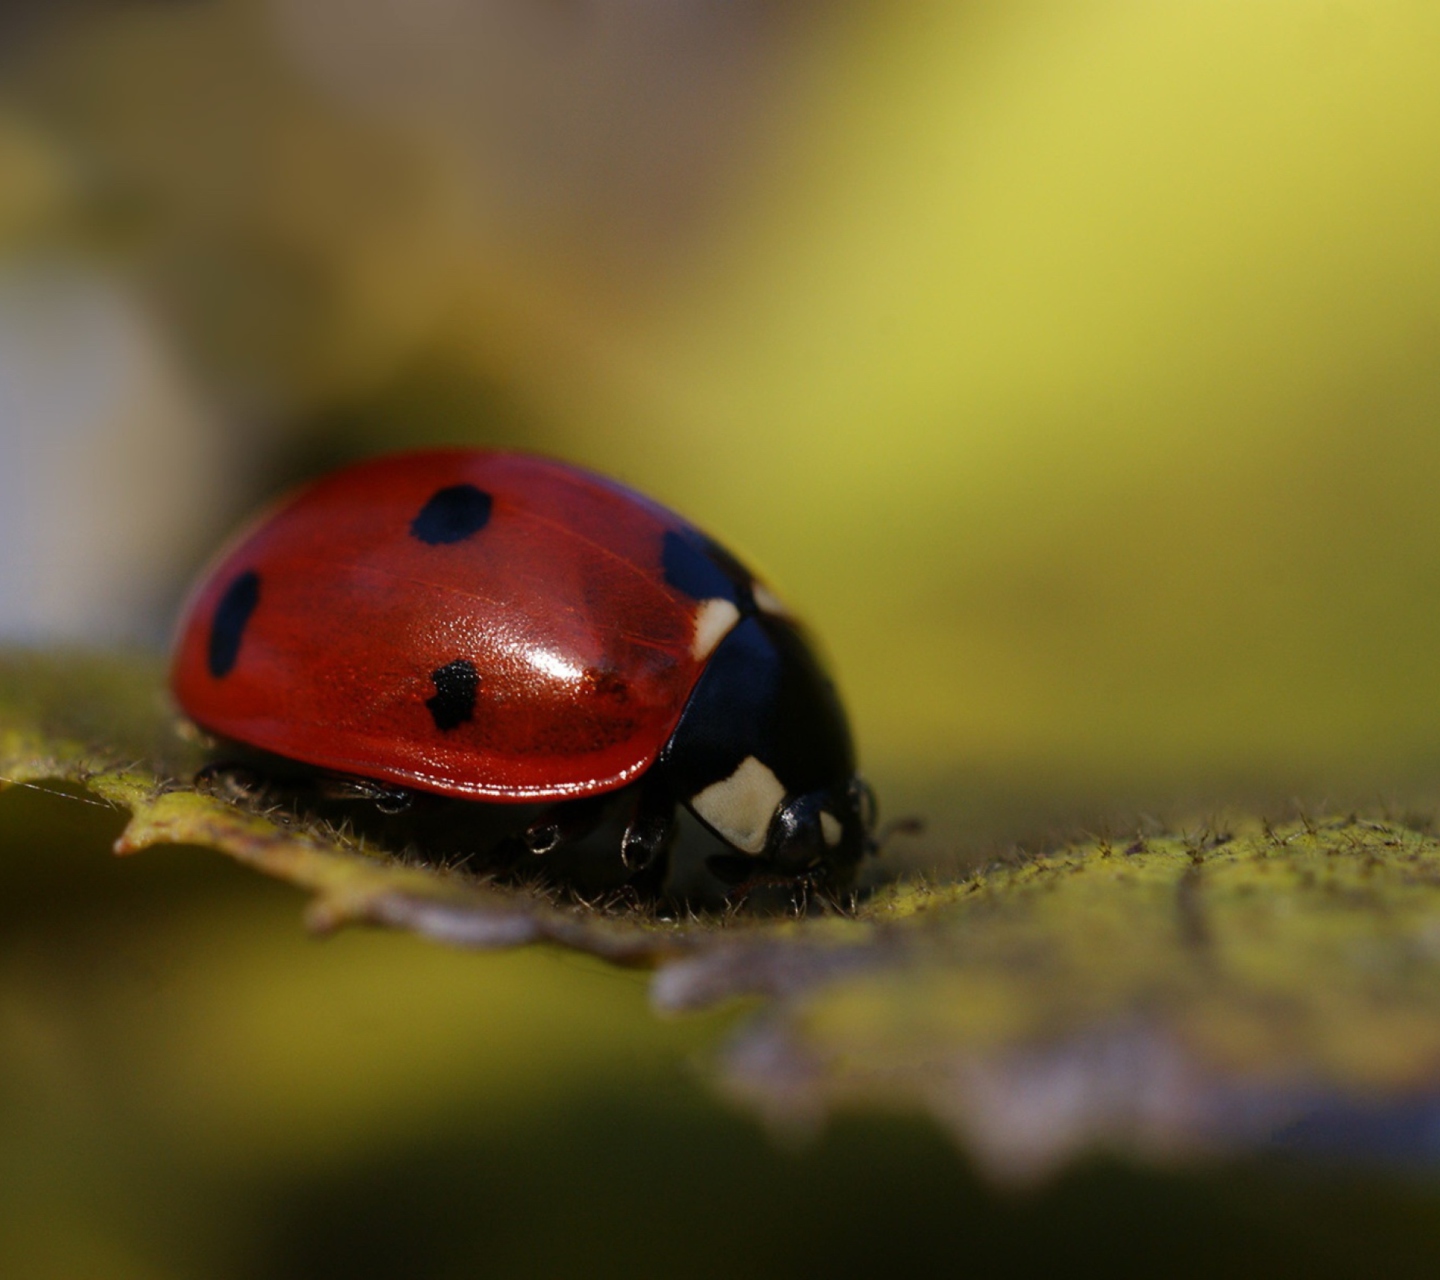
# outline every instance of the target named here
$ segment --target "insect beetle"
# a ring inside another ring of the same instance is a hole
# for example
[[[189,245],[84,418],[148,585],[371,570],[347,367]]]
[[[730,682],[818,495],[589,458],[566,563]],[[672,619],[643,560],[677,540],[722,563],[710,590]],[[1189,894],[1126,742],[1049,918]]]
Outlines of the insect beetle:
[[[856,770],[851,734],[839,697],[800,627],[766,586],[718,544],[661,505],[604,478],[560,462],[522,453],[452,449],[399,454],[362,462],[316,480],[267,510],[225,548],[194,590],[183,612],[170,677],[182,711],[210,734],[350,780],[360,793],[395,800],[412,791],[500,805],[546,804],[523,836],[532,852],[546,852],[586,836],[618,793],[634,798],[618,854],[630,875],[662,881],[679,804],[729,847],[709,864],[729,884],[770,879],[844,887],[873,843],[873,798]]]

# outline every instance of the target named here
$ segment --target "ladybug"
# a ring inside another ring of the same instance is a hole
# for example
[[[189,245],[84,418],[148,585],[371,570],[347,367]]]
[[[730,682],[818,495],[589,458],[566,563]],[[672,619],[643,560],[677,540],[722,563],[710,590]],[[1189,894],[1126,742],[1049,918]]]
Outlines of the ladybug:
[[[543,853],[588,836],[621,793],[633,804],[618,852],[627,876],[662,884],[680,804],[730,848],[707,864],[726,883],[791,882],[843,887],[873,843],[873,798],[859,775],[845,710],[800,626],[767,587],[721,546],[668,509],[610,480],[558,461],[516,452],[449,449],[381,456],[329,474],[276,503],[223,550],[185,605],[172,665],[171,686],[183,713],[205,730],[233,743],[353,782],[358,794],[394,801],[418,793],[500,805],[545,804],[522,838],[532,852]]]

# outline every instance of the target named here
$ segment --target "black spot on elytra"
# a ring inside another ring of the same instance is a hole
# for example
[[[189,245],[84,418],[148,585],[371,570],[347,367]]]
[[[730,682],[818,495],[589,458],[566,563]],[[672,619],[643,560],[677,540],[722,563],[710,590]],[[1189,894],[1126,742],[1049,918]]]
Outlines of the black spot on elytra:
[[[439,490],[426,502],[409,527],[411,535],[428,545],[452,544],[465,540],[485,527],[489,520],[493,503],[489,494],[470,484],[460,484]]]
[[[216,607],[212,620],[207,657],[210,674],[217,679],[225,677],[235,666],[246,627],[259,601],[260,593],[260,576],[253,570],[247,570],[234,579],[224,593]]]
[[[479,685],[479,676],[473,663],[464,659],[457,659],[433,671],[430,677],[436,687],[436,694],[425,702],[438,730],[448,731],[472,719]]]
[[[662,566],[666,583],[697,601],[720,598],[732,601],[744,615],[754,610],[751,574],[729,553],[694,530],[671,530],[665,534],[662,552]]]

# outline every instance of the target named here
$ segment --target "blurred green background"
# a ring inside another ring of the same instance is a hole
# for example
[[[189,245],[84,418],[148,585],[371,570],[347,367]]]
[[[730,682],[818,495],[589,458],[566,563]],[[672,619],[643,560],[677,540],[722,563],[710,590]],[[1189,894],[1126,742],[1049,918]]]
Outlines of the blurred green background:
[[[612,473],[677,507],[753,560],[824,637],[884,807],[932,819],[909,862],[968,859],[1047,830],[1292,797],[1396,806],[1429,795],[1440,739],[1440,9],[1422,0],[892,2],[577,0],[68,0],[0,12],[0,637],[35,644],[162,645],[182,587],[235,518],[280,486],[359,453],[439,440],[535,447]],[[39,1274],[204,1275],[360,1270],[385,1249],[343,1250],[386,1230],[418,1274],[527,1270],[525,1249],[602,1250],[641,1274],[681,1255],[783,1268],[796,1249],[854,1264],[865,1214],[963,1254],[983,1218],[1016,1258],[1084,1221],[1163,1198],[1183,1240],[1219,1183],[1153,1184],[1113,1170],[1020,1205],[984,1199],[937,1137],[918,1124],[857,1120],[794,1157],[778,1153],[749,1121],[715,1110],[683,1064],[719,1034],[713,1023],[652,1024],[638,981],[552,956],[455,957],[398,937],[305,941],[288,894],[177,854],[168,868],[97,863],[102,837],[62,838],[90,809],[12,794],[0,801],[12,925],[4,945],[6,1233]]]

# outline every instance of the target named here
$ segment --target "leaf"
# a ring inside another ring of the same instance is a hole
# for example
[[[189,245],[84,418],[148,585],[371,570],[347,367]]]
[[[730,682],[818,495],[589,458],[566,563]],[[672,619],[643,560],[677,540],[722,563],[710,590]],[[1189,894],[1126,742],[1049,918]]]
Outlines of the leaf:
[[[782,1123],[811,1123],[835,1105],[860,1101],[920,1106],[934,1112],[998,1177],[1032,1179],[1095,1144],[1162,1161],[1243,1143],[1263,1142],[1307,1116],[1347,1122],[1360,1140],[1368,1109],[1371,1135],[1403,1111],[1435,1098],[1440,1077],[1440,843],[1396,824],[1350,818],[1272,828],[1258,821],[1234,837],[1154,838],[1120,849],[1098,840],[943,886],[892,886],[866,905],[864,941],[840,946],[799,939],[784,949],[751,942],[676,961],[657,977],[657,1000],[666,1008],[694,1008],[738,992],[769,993],[773,1004],[728,1050],[723,1075],[729,1090]],[[1313,1128],[1292,1138],[1325,1141]]]
[[[283,812],[259,812],[187,785],[202,754],[165,713],[152,667],[130,661],[25,656],[0,663],[0,779],[11,785],[81,784],[99,801],[130,813],[117,853],[176,843],[211,848],[311,893],[307,921],[322,932],[353,922],[402,928],[460,947],[495,948],[547,941],[625,965],[653,966],[656,1008],[679,1013],[749,996],[761,1004],[717,1062],[722,1087],[781,1126],[805,1130],[842,1105],[919,1107],[934,1114],[996,1178],[1032,1180],[1096,1145],[1162,1162],[1272,1141],[1353,1152],[1380,1134],[1419,1133],[1440,1109],[1440,840],[1396,822],[1350,817],[1272,825],[1254,817],[1227,832],[1157,835],[1120,846],[1096,839],[959,878],[886,884],[850,913],[767,920],[733,914],[678,921],[619,906],[590,907],[535,890],[380,855],[344,834]]]

